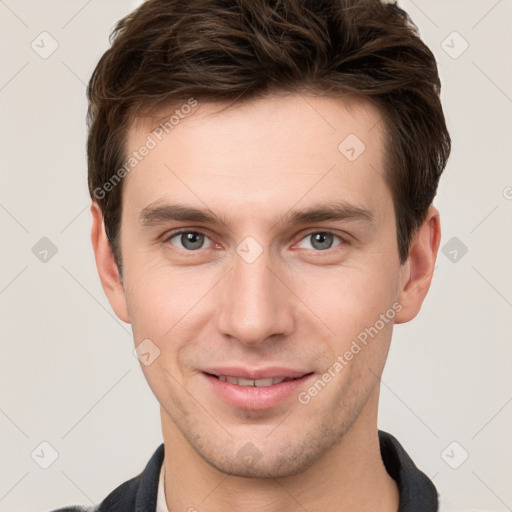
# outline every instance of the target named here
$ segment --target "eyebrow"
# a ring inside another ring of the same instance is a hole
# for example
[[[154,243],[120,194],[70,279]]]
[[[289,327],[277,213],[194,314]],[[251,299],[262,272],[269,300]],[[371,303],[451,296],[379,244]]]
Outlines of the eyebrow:
[[[296,225],[319,222],[346,220],[363,220],[371,223],[375,222],[375,216],[370,210],[354,204],[341,201],[323,203],[300,210],[293,209],[284,214],[277,223],[287,225]],[[141,212],[139,216],[140,223],[145,226],[156,226],[171,221],[194,222],[221,226],[229,228],[226,218],[217,215],[208,208],[203,209],[183,204],[157,204],[147,205]]]

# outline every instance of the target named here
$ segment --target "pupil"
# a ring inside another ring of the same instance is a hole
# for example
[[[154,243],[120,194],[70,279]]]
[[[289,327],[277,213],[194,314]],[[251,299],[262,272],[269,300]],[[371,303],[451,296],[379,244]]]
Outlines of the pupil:
[[[331,235],[327,233],[317,233],[313,235],[313,241],[312,245],[316,248],[322,250],[329,249],[332,244],[332,235]],[[327,246],[321,244],[326,244],[327,242]]]
[[[190,249],[196,249],[201,247],[202,243],[202,235],[198,233],[186,233],[188,234],[183,234],[181,238],[182,238],[181,241],[184,247]]]

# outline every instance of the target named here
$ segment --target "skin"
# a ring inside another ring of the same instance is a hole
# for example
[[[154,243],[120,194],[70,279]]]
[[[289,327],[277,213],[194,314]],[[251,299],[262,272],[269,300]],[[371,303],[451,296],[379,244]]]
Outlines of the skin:
[[[321,375],[350,347],[353,340],[395,304],[402,306],[393,322],[407,322],[417,315],[430,284],[440,240],[439,212],[432,206],[412,242],[408,259],[402,266],[399,261],[392,196],[385,181],[383,126],[379,111],[364,99],[332,98],[288,93],[230,106],[200,102],[193,114],[184,119],[125,177],[120,241],[124,271],[121,279],[105,234],[101,209],[93,202],[92,241],[102,285],[117,316],[132,325],[136,345],[148,338],[162,351],[152,364],[140,366],[160,405],[165,457],[165,493],[169,511],[192,510],[296,511],[398,510],[398,493],[381,460],[377,434],[379,383],[391,340],[393,321],[387,322],[374,338],[307,404],[300,403],[295,396],[270,409],[259,411],[234,407],[223,401],[206,385],[200,370],[208,365],[283,366]],[[374,221],[357,218],[289,225],[279,221],[288,212],[332,201],[342,201],[369,211]],[[169,220],[148,225],[140,221],[144,208],[176,202],[209,209],[226,220],[227,226]],[[131,126],[127,146],[131,152],[141,146],[157,120],[169,112],[163,109],[154,116]],[[367,146],[357,160],[350,162],[337,147],[352,132]],[[257,259],[250,264],[237,254],[236,247],[249,235],[264,249]],[[178,227],[206,234],[202,247],[187,251],[180,236],[170,237]],[[320,250],[310,236],[319,232],[333,233],[330,248]],[[249,463],[237,453],[250,441],[261,455]]]

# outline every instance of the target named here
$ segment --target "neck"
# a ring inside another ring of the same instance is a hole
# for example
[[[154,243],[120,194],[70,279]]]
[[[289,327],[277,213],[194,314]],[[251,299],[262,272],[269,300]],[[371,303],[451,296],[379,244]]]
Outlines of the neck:
[[[201,458],[189,444],[162,408],[162,427],[165,449],[165,495],[169,512],[181,510],[190,511],[206,509],[210,512],[222,512],[226,510],[243,510],[247,512],[290,512],[298,510],[346,512],[356,510],[378,510],[382,512],[397,512],[399,497],[395,481],[388,474],[381,459],[376,422],[376,414],[367,414],[364,409],[354,424],[330,450],[304,471],[291,476],[275,478],[251,478],[228,475],[219,471]],[[370,406],[366,410],[377,409]]]

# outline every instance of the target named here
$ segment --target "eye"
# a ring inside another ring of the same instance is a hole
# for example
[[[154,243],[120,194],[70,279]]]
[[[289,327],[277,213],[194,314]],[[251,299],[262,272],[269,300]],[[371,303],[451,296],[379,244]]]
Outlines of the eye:
[[[303,248],[316,250],[321,251],[327,250],[333,247],[333,240],[337,238],[341,242],[335,245],[340,245],[344,242],[340,237],[329,232],[314,232],[309,234],[300,241],[298,245]],[[310,246],[306,247],[299,245],[304,241],[310,241]]]
[[[170,235],[166,240],[180,249],[191,252],[203,248],[211,247],[211,243],[209,239],[206,235],[200,232],[194,231],[180,231]],[[206,240],[210,243],[207,247],[202,247]],[[176,244],[171,240],[176,239],[181,246]]]

